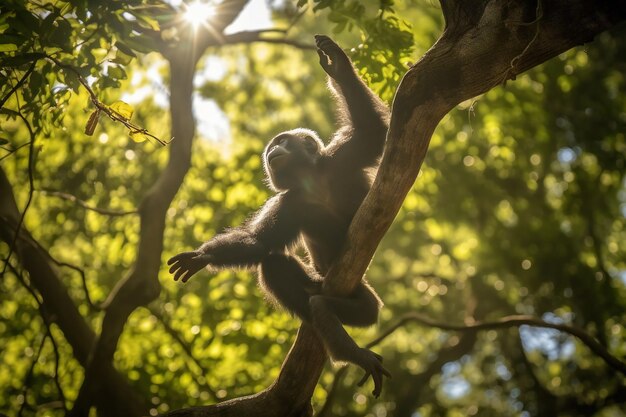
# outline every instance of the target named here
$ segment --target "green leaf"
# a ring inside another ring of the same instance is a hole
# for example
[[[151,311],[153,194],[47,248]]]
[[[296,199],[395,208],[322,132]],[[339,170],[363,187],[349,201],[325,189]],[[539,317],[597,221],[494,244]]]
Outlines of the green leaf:
[[[18,67],[25,64],[45,57],[45,55],[41,53],[24,53],[26,54],[21,54],[11,57],[6,57],[0,60],[0,67]]]
[[[107,74],[111,77],[115,79],[126,79],[126,74],[122,67],[116,66],[112,66],[112,65],[107,68]]]
[[[103,48],[94,48],[90,50],[91,55],[98,61],[102,61],[107,55],[108,54],[108,50]]]
[[[70,24],[67,20],[63,19],[61,20],[57,20],[53,23],[55,23],[57,27],[52,29],[49,38],[54,44],[53,46],[57,46],[68,52],[74,52],[71,44],[72,32],[72,28]]]
[[[0,108],[0,114],[4,114],[8,116],[12,116],[15,117],[19,115],[20,114],[16,111],[6,108]]]
[[[118,49],[116,52],[115,59],[114,57],[113,62],[123,65],[127,65],[132,61],[133,57],[133,56],[129,55],[122,51],[122,50]]]
[[[160,27],[158,21],[153,18],[143,15],[135,15],[140,23],[141,24],[142,22],[146,24],[141,26],[148,27],[151,29],[155,31],[160,31]]]
[[[117,48],[125,54],[132,57],[136,57],[136,55],[135,53],[130,47],[123,43],[118,41],[118,42],[115,43],[116,48]]]
[[[15,51],[18,49],[16,44],[0,44],[0,52],[8,52]]]
[[[109,106],[110,109],[116,113],[121,117],[127,120],[131,118],[134,112],[134,108],[129,104],[122,101],[116,101]]]
[[[30,77],[29,82],[29,87],[33,95],[36,95],[39,91],[44,81],[44,77],[38,72],[33,72]]]
[[[3,145],[5,145],[9,143],[8,139],[2,138],[0,136],[0,146]]]
[[[53,30],[53,26],[54,22],[58,16],[56,13],[51,13],[42,21],[41,26],[41,33],[43,34],[44,38],[47,37],[51,30]]]
[[[78,93],[80,89],[81,85],[80,81],[78,77],[75,73],[68,70],[64,73],[65,84],[69,86],[74,92]]]
[[[149,38],[131,37],[125,39],[125,44],[131,48],[135,51],[142,53],[148,53],[156,50],[156,46],[150,44]]]

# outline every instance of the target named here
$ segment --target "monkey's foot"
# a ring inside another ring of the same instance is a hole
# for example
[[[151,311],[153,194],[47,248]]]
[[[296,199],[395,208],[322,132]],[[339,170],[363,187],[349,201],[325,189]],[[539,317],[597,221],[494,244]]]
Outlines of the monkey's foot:
[[[362,348],[360,354],[359,362],[357,364],[365,370],[365,374],[357,385],[362,387],[371,374],[374,384],[374,389],[372,393],[377,399],[382,391],[383,381],[383,376],[391,378],[390,372],[382,366],[383,357],[367,349]]]

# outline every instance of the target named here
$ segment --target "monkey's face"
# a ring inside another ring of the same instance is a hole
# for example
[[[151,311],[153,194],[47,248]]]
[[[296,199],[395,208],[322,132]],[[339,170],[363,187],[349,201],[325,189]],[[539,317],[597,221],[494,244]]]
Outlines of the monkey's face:
[[[303,185],[313,173],[315,166],[323,148],[323,144],[315,132],[305,129],[295,129],[280,134],[273,138],[267,146],[263,155],[264,166],[271,186],[278,191],[296,188]]]

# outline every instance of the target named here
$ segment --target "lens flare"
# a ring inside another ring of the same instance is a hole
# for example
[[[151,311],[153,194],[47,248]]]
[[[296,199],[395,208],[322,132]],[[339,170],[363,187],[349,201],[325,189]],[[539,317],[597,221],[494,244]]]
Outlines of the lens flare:
[[[196,1],[190,3],[185,6],[184,19],[190,23],[196,28],[202,25],[206,25],[210,18],[215,15],[215,10],[214,5],[206,2]]]

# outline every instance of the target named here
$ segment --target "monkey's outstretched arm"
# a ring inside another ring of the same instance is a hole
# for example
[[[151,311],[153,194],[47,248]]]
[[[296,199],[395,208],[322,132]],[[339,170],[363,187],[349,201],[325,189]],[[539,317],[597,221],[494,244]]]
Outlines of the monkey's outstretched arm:
[[[277,195],[267,201],[261,210],[248,222],[236,228],[231,229],[217,235],[193,251],[181,253],[169,259],[167,263],[170,267],[169,272],[174,275],[174,280],[181,279],[184,283],[194,274],[207,265],[217,268],[240,267],[250,267],[259,264],[264,257],[273,250],[282,250],[296,239],[299,231],[289,213],[288,203],[283,195]]]
[[[340,104],[348,114],[355,129],[366,129],[371,134],[371,129],[376,129],[382,132],[383,139],[388,128],[389,114],[388,107],[382,102],[378,96],[371,91],[358,75],[348,56],[332,39],[324,35],[316,35],[315,40],[318,48],[317,52],[320,57],[320,64],[333,81],[333,85],[344,102]]]

